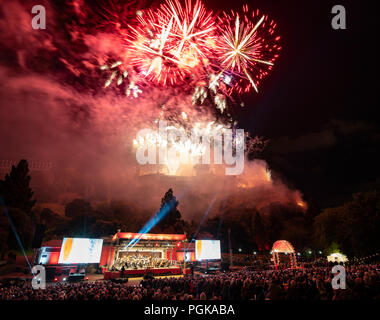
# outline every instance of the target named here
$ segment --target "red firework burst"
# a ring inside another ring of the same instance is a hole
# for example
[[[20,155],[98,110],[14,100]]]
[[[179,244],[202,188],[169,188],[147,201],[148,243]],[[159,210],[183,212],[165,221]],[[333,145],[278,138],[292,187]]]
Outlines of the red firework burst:
[[[193,6],[191,0],[186,1],[184,6],[177,0],[174,1],[168,0],[159,9],[154,11],[150,10],[141,13],[138,18],[139,24],[135,27],[131,26],[132,36],[129,42],[129,48],[133,54],[133,63],[146,78],[156,83],[164,85],[169,84],[174,85],[183,82],[185,78],[195,74],[200,74],[204,64],[208,64],[208,58],[210,55],[210,49],[216,41],[214,31],[216,30],[215,19],[211,12],[207,11],[204,6],[200,1],[196,1]]]
[[[276,24],[273,20],[269,20],[268,16],[260,14],[259,10],[248,13],[248,6],[244,5],[242,15],[232,10],[231,14],[224,13],[223,17],[219,18],[217,43],[216,47],[217,61],[221,68],[221,73],[230,73],[235,80],[234,84],[229,91],[230,94],[234,88],[237,92],[248,92],[253,87],[256,91],[261,80],[268,74],[279,54],[281,47],[278,42],[280,37],[275,35]]]
[[[223,13],[219,18],[213,15],[212,11],[208,11],[200,0],[185,0],[182,5],[179,0],[166,0],[157,10],[149,9],[137,12],[137,22],[125,29],[122,35],[127,41],[126,59],[121,59],[123,66],[121,73],[110,68],[113,72],[104,86],[108,86],[116,77],[118,86],[125,80],[128,84],[126,95],[131,97],[131,90],[135,90],[133,96],[141,92],[141,84],[148,82],[163,86],[168,85],[175,86],[180,85],[186,89],[194,89],[192,102],[202,104],[206,98],[210,98],[221,112],[226,108],[226,96],[230,96],[234,93],[248,92],[253,88],[257,91],[261,80],[270,72],[281,49],[279,42],[280,37],[275,34],[277,24],[266,15],[260,14],[259,10],[249,12],[247,5],[243,6],[242,12]]]

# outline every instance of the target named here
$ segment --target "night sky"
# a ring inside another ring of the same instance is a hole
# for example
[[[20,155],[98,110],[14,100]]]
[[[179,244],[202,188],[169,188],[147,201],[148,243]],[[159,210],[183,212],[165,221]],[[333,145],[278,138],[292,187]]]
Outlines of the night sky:
[[[378,157],[376,152],[379,144],[379,136],[376,112],[378,105],[378,75],[377,52],[375,48],[376,31],[378,26],[374,8],[369,2],[299,1],[256,1],[249,5],[261,8],[263,12],[269,12],[278,24],[278,30],[282,37],[283,50],[272,74],[262,82],[259,94],[252,94],[246,101],[247,108],[240,115],[240,124],[252,133],[269,138],[270,142],[265,157],[272,168],[282,175],[287,182],[303,191],[307,200],[318,208],[330,205],[336,205],[347,199],[354,192],[372,190],[378,182]],[[331,26],[331,8],[336,4],[345,5],[347,16],[347,30],[334,30]],[[238,6],[239,1],[234,1]]]

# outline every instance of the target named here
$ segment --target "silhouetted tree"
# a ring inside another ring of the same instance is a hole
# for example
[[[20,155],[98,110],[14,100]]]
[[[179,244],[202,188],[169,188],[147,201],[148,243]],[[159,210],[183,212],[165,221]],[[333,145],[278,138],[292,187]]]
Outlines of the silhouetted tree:
[[[303,216],[299,216],[285,221],[283,223],[283,227],[278,239],[283,239],[289,241],[293,245],[296,250],[302,248],[306,245],[310,245],[311,241],[310,237],[311,233],[311,229],[309,225],[307,225]]]
[[[266,234],[266,229],[263,221],[259,212],[256,212],[253,219],[253,234],[256,245],[258,250],[264,250],[267,243]]]
[[[330,255],[334,253],[341,253],[339,247],[339,246],[336,242],[332,242],[326,249],[325,251],[327,255]]]
[[[89,202],[84,200],[85,199],[76,199],[66,205],[65,210],[65,216],[70,218],[77,217],[82,217],[86,213],[92,212],[92,208]]]
[[[161,201],[161,206],[159,211],[156,215],[156,220],[158,222],[154,230],[164,232],[168,232],[183,233],[184,229],[184,224],[181,218],[181,213],[177,208],[179,203],[173,193],[173,189],[169,189],[165,194]]]
[[[94,212],[89,202],[83,199],[76,199],[66,205],[65,210],[65,216],[71,218],[70,225],[71,223],[70,231],[72,235],[80,235],[87,236],[87,231],[88,226],[95,222],[96,218],[94,215]]]
[[[0,260],[3,260],[5,254],[8,249],[7,241],[9,233],[9,224],[6,217],[2,211],[2,207],[0,210]]]
[[[338,207],[324,209],[321,214],[315,218],[314,226],[314,235],[318,245],[325,249],[334,242],[342,249],[344,254],[360,256],[378,252],[379,247],[378,234],[380,227],[380,200],[377,192],[355,193],[352,200]]]
[[[33,194],[33,190],[29,187],[31,178],[29,174],[28,162],[25,160],[21,160],[16,167],[12,166],[11,172],[5,176],[5,180],[0,180],[0,193],[7,207],[11,207],[20,209],[27,214],[30,214],[33,207],[34,207],[36,200],[32,200]]]
[[[34,231],[32,225],[32,218],[23,211],[17,208],[8,207],[7,210],[9,215],[12,220],[14,226],[24,248],[28,248],[31,244]],[[7,236],[6,245],[8,249],[20,249],[19,244],[7,218],[6,219],[2,219],[5,231],[2,234]],[[6,217],[4,210],[1,206],[0,209],[0,216]]]

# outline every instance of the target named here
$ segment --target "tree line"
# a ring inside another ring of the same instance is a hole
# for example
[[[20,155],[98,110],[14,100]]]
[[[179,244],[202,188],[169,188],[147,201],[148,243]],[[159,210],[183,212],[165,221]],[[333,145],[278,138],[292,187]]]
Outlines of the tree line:
[[[306,247],[314,247],[327,252],[340,250],[345,254],[358,257],[377,252],[379,248],[377,233],[380,227],[379,208],[380,204],[378,193],[374,191],[354,194],[351,201],[345,203],[340,206],[326,209],[314,216],[290,205],[273,204],[264,211],[245,206],[221,207],[218,215],[206,218],[201,226],[198,221],[185,221],[178,208],[179,204],[172,189],[169,189],[162,198],[160,207],[153,216],[153,223],[147,232],[156,233],[186,233],[189,240],[197,237],[221,239],[223,249],[227,252],[229,245],[228,235],[230,232],[232,248],[251,255],[253,251],[270,250],[274,241],[281,239],[290,241],[298,251]],[[65,205],[64,215],[59,214],[48,208],[37,207],[33,192],[30,186],[31,179],[27,160],[21,160],[0,182],[0,195],[3,204],[0,208],[0,255],[20,248],[11,226],[12,222],[24,247],[29,249],[33,244],[33,239],[40,226],[43,226],[45,240],[60,238],[67,236],[80,237],[103,237],[115,234],[119,230],[139,233],[153,215],[124,201],[115,201],[99,204],[95,207],[86,199],[75,199]]]

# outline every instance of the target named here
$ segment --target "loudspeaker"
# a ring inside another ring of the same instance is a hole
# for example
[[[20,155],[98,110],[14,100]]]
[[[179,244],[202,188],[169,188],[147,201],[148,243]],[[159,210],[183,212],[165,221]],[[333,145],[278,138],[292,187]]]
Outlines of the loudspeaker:
[[[51,282],[49,281],[53,281],[56,274],[56,268],[54,267],[45,267],[46,273],[46,281]]]
[[[70,274],[68,278],[68,282],[79,282],[83,280],[84,280],[85,276],[85,274]]]

